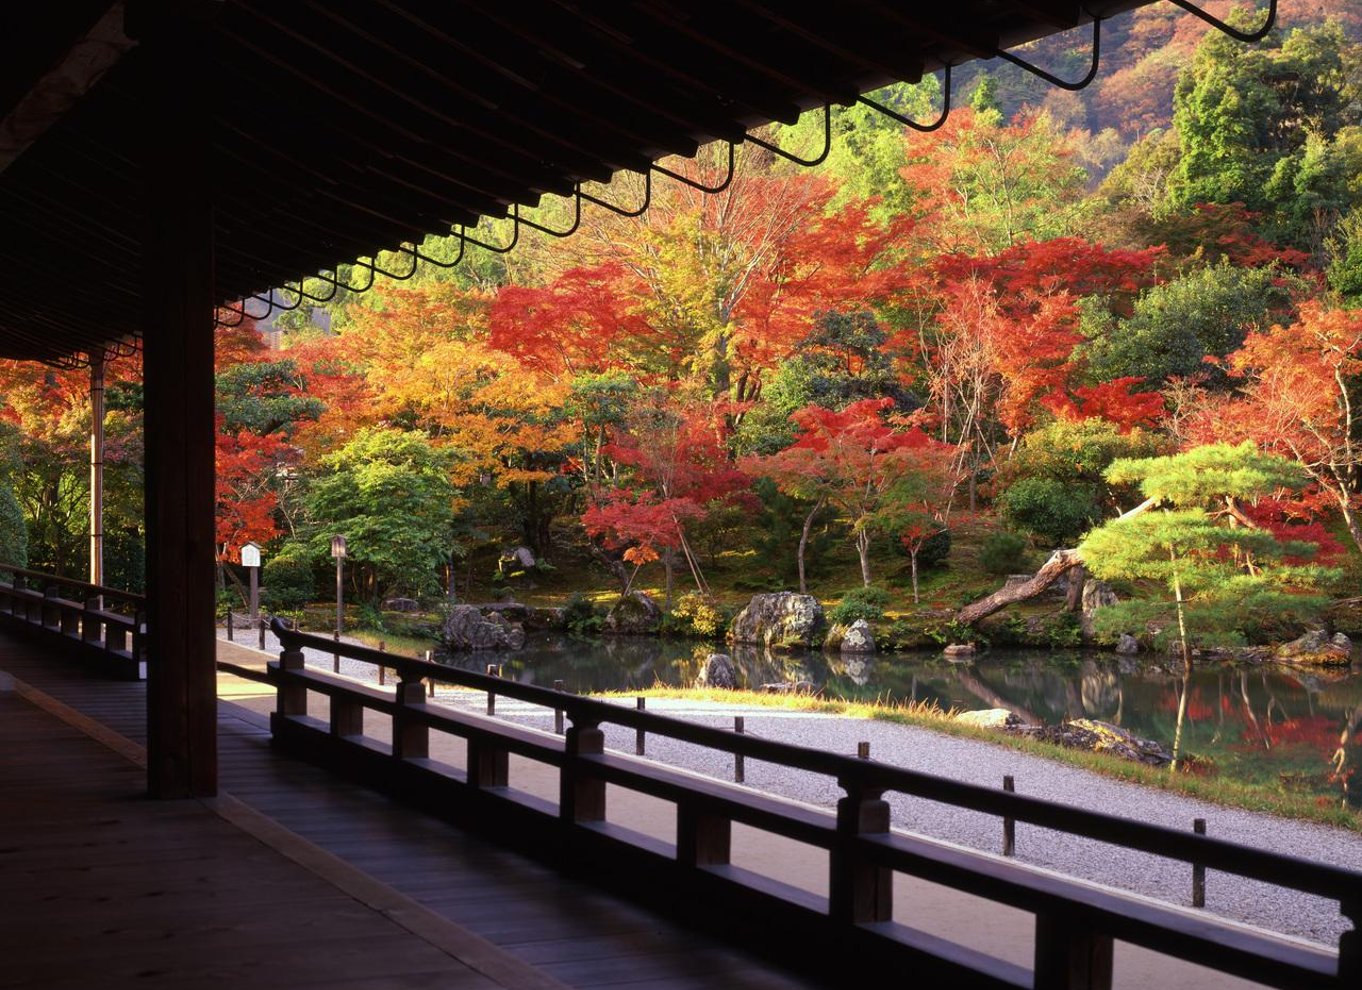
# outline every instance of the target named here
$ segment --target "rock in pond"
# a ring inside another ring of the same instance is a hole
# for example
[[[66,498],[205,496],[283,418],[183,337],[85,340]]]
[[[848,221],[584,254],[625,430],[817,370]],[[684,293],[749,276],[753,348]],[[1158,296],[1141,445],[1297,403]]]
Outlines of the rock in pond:
[[[499,613],[484,615],[478,606],[470,605],[454,605],[448,612],[442,627],[442,639],[447,649],[457,652],[470,651],[519,649],[525,643],[525,633],[523,627],[509,621]]]
[[[1024,720],[1015,713],[1009,710],[1000,708],[962,712],[956,715],[954,720],[961,723],[981,728],[998,729],[1006,729],[1015,728],[1025,724]]]
[[[728,635],[729,642],[759,644],[773,650],[809,649],[818,644],[825,625],[823,609],[815,597],[789,592],[754,595],[750,602],[733,620]]]
[[[732,660],[727,654],[710,654],[702,666],[696,681],[696,686],[702,688],[714,688],[732,690],[738,688],[738,681],[737,672]]]
[[[654,635],[659,629],[662,619],[661,609],[649,595],[641,591],[633,591],[616,602],[607,615],[605,621],[605,629],[610,632],[622,635]]]
[[[1122,633],[1119,637],[1115,646],[1115,652],[1119,654],[1128,655],[1132,655],[1138,653],[1140,648],[1138,640],[1133,635],[1126,633]]]
[[[868,621],[864,619],[858,619],[842,631],[839,646],[839,652],[845,654],[861,654],[874,653],[876,648],[874,638],[874,632]]]
[[[1351,641],[1345,634],[1338,633],[1330,637],[1326,630],[1310,630],[1291,642],[1278,646],[1274,652],[1274,659],[1289,663],[1328,666],[1345,666],[1351,663]]]
[[[966,643],[950,644],[944,647],[943,652],[945,657],[953,659],[960,659],[972,657],[977,653],[976,643],[970,642]]]

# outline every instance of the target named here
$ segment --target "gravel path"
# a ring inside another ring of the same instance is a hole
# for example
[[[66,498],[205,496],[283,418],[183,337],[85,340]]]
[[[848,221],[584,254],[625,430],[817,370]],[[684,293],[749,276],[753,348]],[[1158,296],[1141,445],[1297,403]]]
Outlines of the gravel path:
[[[873,759],[983,786],[1001,786],[1003,775],[1014,775],[1019,793],[1190,831],[1193,818],[1205,818],[1212,836],[1362,871],[1362,834],[1221,806],[1120,781],[985,742],[948,736],[919,728],[857,718],[669,699],[648,699],[649,711],[731,729],[734,715],[743,715],[747,734],[853,755],[858,742],[869,741]],[[1190,897],[1190,867],[1183,863],[1017,823],[1017,857],[1022,861],[1186,906]],[[1349,926],[1334,902],[1212,871],[1207,877],[1207,909],[1213,913],[1332,946]],[[1001,848],[1001,822],[995,817],[919,799],[890,794],[894,826],[994,853]],[[750,760],[746,761],[746,786],[832,808],[842,793],[832,778]],[[647,743],[647,757],[725,780],[732,780],[732,756],[651,735]],[[499,698],[497,717],[543,729],[552,729],[552,712]],[[606,725],[606,746],[629,754],[634,751],[634,730]],[[440,694],[440,703],[484,710],[485,694],[453,691]],[[373,667],[341,658],[342,673],[373,681]],[[320,654],[307,661],[330,670],[332,655]]]

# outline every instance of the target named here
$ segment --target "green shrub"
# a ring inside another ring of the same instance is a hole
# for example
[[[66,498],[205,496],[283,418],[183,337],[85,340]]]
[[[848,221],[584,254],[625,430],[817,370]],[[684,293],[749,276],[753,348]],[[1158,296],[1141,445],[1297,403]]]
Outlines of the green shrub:
[[[883,621],[885,608],[889,602],[889,593],[883,589],[873,586],[852,589],[844,593],[841,601],[826,614],[830,622],[841,625],[848,625],[860,619],[864,619],[869,622]]]
[[[595,607],[591,600],[579,592],[573,592],[563,605],[565,627],[572,636],[589,636],[599,633],[603,627],[604,617]]]
[[[1052,546],[1073,544],[1100,519],[1100,507],[1097,493],[1091,485],[1045,476],[1034,476],[1021,479],[1007,489],[997,501],[1004,520]]]
[[[1083,645],[1083,639],[1080,618],[1077,613],[1065,611],[1057,614],[1046,623],[1046,637],[1051,648],[1066,649],[1078,648]]]
[[[726,632],[733,613],[713,598],[697,592],[690,592],[680,596],[670,613],[664,617],[663,631],[677,636],[693,636],[703,638],[716,638]]]
[[[13,493],[7,485],[0,485],[0,563],[23,568],[27,566],[27,526],[22,509]]]
[[[998,532],[986,537],[980,551],[980,564],[989,574],[1002,575],[1023,572],[1026,567],[1026,541],[1021,535],[1008,532]]]
[[[294,547],[281,552],[266,561],[262,567],[261,580],[261,601],[273,611],[297,610],[315,598],[316,588],[312,564],[299,548]]]

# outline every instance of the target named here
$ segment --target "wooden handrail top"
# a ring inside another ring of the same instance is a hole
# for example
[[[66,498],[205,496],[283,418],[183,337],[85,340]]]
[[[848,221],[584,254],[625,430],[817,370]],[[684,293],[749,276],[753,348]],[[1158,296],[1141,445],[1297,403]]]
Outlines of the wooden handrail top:
[[[575,724],[614,724],[791,768],[834,777],[845,790],[862,794],[894,791],[1118,845],[1349,903],[1362,903],[1362,872],[1161,826],[950,779],[890,765],[697,724],[664,715],[455,668],[291,630],[275,618],[271,627],[286,649],[310,648],[397,670],[403,680],[432,679],[531,703],[545,708],[564,710]],[[367,694],[355,686],[347,688],[309,671],[280,671],[277,676],[314,682],[325,693]]]
[[[141,607],[145,605],[145,596],[135,593],[93,584],[75,579],[57,576],[43,572],[30,570],[0,563],[0,574],[7,574],[33,580],[41,583],[79,589],[88,597],[101,595],[107,599],[122,601]]]

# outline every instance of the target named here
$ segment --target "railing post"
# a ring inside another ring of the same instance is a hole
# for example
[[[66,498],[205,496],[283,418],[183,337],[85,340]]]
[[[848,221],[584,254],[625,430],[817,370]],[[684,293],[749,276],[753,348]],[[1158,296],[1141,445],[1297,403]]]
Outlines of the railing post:
[[[276,704],[276,716],[283,718],[294,716],[305,716],[307,712],[307,690],[305,684],[292,682],[288,676],[289,672],[301,672],[305,666],[305,656],[301,650],[284,649],[280,654],[279,667],[281,678],[278,686]]]
[[[837,823],[838,839],[830,853],[830,890],[829,909],[832,920],[848,924],[888,921],[892,919],[892,872],[890,868],[867,862],[858,849],[858,841],[861,836],[887,833],[890,827],[890,809],[880,788],[868,786],[860,780],[839,780],[846,793],[837,803]]]
[[[1193,867],[1192,888],[1192,907],[1205,908],[1206,880],[1206,867],[1200,863],[1195,863]],[[1195,834],[1203,836],[1206,834],[1206,820],[1202,818],[1195,818],[1193,824],[1193,830]]]
[[[486,705],[486,714],[489,716],[495,716],[495,705],[496,695],[494,690],[489,688],[487,692]],[[493,663],[486,664],[486,677],[498,677],[500,673],[500,665]]]
[[[226,617],[226,635],[228,642],[234,642],[234,623],[232,609],[229,607]]]
[[[745,759],[744,754],[738,752],[734,754],[734,779],[735,783],[745,783]],[[737,734],[745,734],[745,722],[743,716],[735,716],[734,721],[734,732]]]
[[[636,755],[642,756],[645,755],[646,735],[644,728],[637,728],[635,740]],[[641,696],[636,698],[636,709],[641,712],[645,711],[646,707],[646,698]]]
[[[604,821],[606,816],[606,787],[604,781],[583,773],[584,757],[598,756],[604,753],[604,734],[597,723],[586,722],[578,723],[575,716],[565,735],[565,752],[567,757],[560,770],[560,817],[567,822],[593,822]]]
[[[70,606],[63,606],[60,610],[60,619],[61,631],[64,635],[78,639],[81,635],[81,622],[82,612]]]
[[[1079,912],[1051,911],[1036,913],[1035,954],[1033,984],[1035,990],[1110,990],[1113,970],[1113,941],[1110,936],[1096,931]]]
[[[127,650],[129,646],[127,632],[121,621],[105,622],[105,635],[104,646],[106,651],[112,653]],[[134,649],[137,643],[133,643]]]
[[[428,696],[434,699],[436,692],[436,679],[432,677],[428,679]],[[433,663],[433,650],[425,650],[423,658],[426,663]]]
[[[145,659],[147,634],[146,612],[142,609],[134,610],[132,637],[130,648],[133,658],[140,661]]]
[[[263,652],[266,647],[266,620],[262,618],[258,620],[258,649]]]
[[[1339,942],[1338,987],[1358,986],[1362,981],[1362,896],[1352,900],[1345,900],[1340,903],[1340,913],[1352,922],[1352,929],[1343,933]]]
[[[560,707],[554,708],[554,733],[560,735],[564,734],[564,710]],[[556,679],[553,683],[553,691],[562,692],[565,690],[565,681]]]
[[[419,759],[429,756],[429,730],[427,725],[412,718],[408,710],[424,710],[426,705],[425,687],[420,679],[407,680],[404,673],[396,688],[396,698],[399,708],[393,720],[393,737],[392,746],[393,756],[398,759]]]
[[[1011,857],[1015,855],[1015,818],[1008,816],[1003,817],[1003,841],[1002,856]],[[1003,790],[1008,793],[1015,793],[1015,783],[1013,775],[1005,775],[1003,779]]]
[[[57,597],[57,588],[53,585],[47,585],[43,591],[44,601],[41,608],[41,624],[46,628],[54,628],[59,625],[60,617],[60,608],[54,604],[50,604],[50,600]]]
[[[84,610],[81,616],[81,639],[88,644],[98,644],[101,638],[102,628],[102,620],[92,613],[99,611],[99,597],[92,597],[85,600]]]

